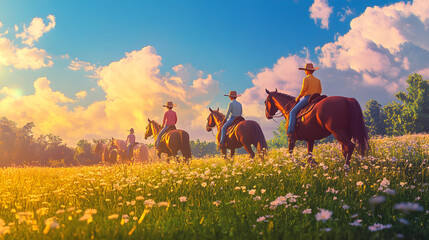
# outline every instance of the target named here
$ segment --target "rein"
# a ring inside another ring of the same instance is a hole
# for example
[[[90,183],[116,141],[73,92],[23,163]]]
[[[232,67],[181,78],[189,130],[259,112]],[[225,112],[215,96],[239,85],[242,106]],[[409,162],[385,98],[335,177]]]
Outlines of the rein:
[[[290,110],[286,112],[286,110],[283,114],[282,110],[284,111],[289,105],[290,104],[296,102],[292,100],[290,101],[285,105],[282,108],[284,109],[279,109],[281,113],[277,113],[273,115],[268,115],[271,116],[274,121],[277,122],[273,119],[275,118],[279,118],[284,116],[284,117],[288,116],[290,112],[293,109],[290,109]]]

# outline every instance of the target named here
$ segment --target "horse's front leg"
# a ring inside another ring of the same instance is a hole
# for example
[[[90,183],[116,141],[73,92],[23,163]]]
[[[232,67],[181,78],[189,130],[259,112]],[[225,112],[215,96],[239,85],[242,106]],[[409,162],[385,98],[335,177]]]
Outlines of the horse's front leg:
[[[230,149],[230,156],[232,159],[235,153],[235,148],[231,148],[233,149]]]
[[[227,157],[227,149],[228,148],[224,147],[220,149],[222,150],[221,151],[222,155],[224,158],[225,160]]]
[[[314,145],[314,140],[308,140],[307,142],[308,158],[307,162],[310,164],[319,164],[313,159],[313,155],[312,153]]]
[[[293,152],[294,146],[295,148],[296,140],[294,139],[288,139],[288,142],[289,154],[292,154]]]

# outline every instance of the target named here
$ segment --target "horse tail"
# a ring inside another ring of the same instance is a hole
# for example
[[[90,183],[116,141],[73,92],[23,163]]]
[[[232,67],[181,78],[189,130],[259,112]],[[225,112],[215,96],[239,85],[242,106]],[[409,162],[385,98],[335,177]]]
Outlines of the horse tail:
[[[264,135],[262,130],[259,124],[256,123],[255,127],[254,131],[255,130],[254,134],[257,145],[256,145],[258,152],[264,151],[268,150],[268,146]]]
[[[191,152],[191,148],[189,138],[190,140],[189,135],[186,131],[182,131],[181,134],[182,146],[180,150],[182,154],[185,159],[190,159],[192,156]]]
[[[138,153],[140,161],[143,162],[149,162],[149,149],[146,144],[141,143],[140,145],[139,143],[137,150],[138,148]]]
[[[365,125],[364,119],[360,105],[356,99],[350,97],[350,101],[348,101],[350,116],[352,136],[353,141],[356,143],[361,155],[364,156],[369,149],[368,136],[367,129]]]

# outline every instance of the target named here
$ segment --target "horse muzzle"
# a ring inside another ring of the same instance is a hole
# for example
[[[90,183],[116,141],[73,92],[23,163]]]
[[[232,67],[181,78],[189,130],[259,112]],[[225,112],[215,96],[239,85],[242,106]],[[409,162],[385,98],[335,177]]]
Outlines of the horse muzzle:
[[[208,132],[212,131],[212,127],[208,126],[206,126],[206,128],[207,132]]]

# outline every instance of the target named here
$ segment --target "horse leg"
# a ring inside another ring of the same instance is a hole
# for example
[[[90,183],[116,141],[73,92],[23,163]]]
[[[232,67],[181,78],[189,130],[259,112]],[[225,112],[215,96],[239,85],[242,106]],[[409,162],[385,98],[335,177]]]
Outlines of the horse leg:
[[[251,158],[253,159],[255,155],[255,154],[250,144],[244,144],[243,146],[248,153],[250,154],[250,158]]]
[[[312,152],[313,150],[314,144],[314,140],[307,140],[307,145],[308,155],[309,157],[307,162],[310,164],[318,164],[317,161],[316,161],[312,158],[313,156]]]
[[[292,139],[288,139],[289,145],[288,149],[289,147],[289,154],[292,154],[293,150],[295,146],[296,140],[294,139],[290,140]]]
[[[230,156],[232,159],[235,153],[235,148],[231,148],[233,149],[230,149]]]
[[[222,156],[224,157],[225,160],[227,157],[227,151],[226,147],[222,148],[221,149]]]
[[[348,146],[348,150],[346,156],[346,165],[349,165],[350,163],[351,158],[355,147],[355,144],[354,143],[350,141]]]
[[[351,137],[349,137],[342,131],[337,132],[333,133],[334,137],[341,143],[342,148],[342,152],[343,156],[345,159],[345,166],[349,167],[352,154],[355,147],[355,144],[351,141]]]

